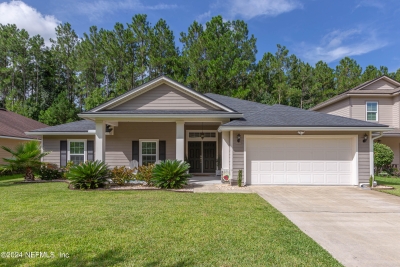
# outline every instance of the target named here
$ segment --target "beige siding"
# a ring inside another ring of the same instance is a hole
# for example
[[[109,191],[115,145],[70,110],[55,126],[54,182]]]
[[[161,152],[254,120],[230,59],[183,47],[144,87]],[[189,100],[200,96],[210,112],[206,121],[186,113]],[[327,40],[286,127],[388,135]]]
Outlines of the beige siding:
[[[26,141],[13,139],[4,138],[0,138],[0,164],[4,164],[3,158],[7,158],[11,156],[11,154],[2,149],[1,150],[1,146],[9,147],[9,148],[13,149],[19,144],[24,142]]]
[[[363,90],[371,90],[388,89],[394,89],[398,87],[388,82],[383,79],[380,80],[375,82],[369,85],[362,89]]]
[[[82,136],[73,135],[67,136],[69,135],[61,135],[63,136],[57,135],[59,136],[43,136],[43,142],[42,144],[44,153],[45,152],[50,152],[49,154],[44,157],[43,161],[46,162],[54,164],[60,165],[60,141],[62,140],[75,139],[79,139],[94,140],[94,135],[80,135]]]
[[[261,132],[256,131],[250,132],[242,132],[234,131],[233,134],[234,139],[233,146],[233,179],[237,179],[237,175],[239,170],[244,170],[244,141],[239,143],[235,141],[235,138],[239,132],[242,136],[242,140],[244,135],[297,135],[297,132]],[[363,132],[356,133],[352,132],[335,132],[335,135],[352,135],[357,134],[359,135],[358,142],[358,165],[359,179],[359,183],[367,183],[369,178],[369,170],[370,172],[369,163],[369,142],[362,142],[362,138],[365,133]],[[332,132],[306,132],[307,135],[332,135]]]
[[[393,127],[398,128],[400,128],[400,95],[393,97],[393,102],[392,111],[393,121],[392,123]]]
[[[124,165],[129,167],[129,163],[132,159],[132,140],[149,139],[166,140],[166,159],[176,159],[176,122],[120,122],[118,127],[114,127],[114,135],[106,136],[106,163],[111,167]]]
[[[396,164],[400,165],[400,138],[398,137],[383,137],[379,139],[383,145],[384,144],[388,146],[392,149],[394,153],[394,157],[393,164]]]
[[[378,123],[384,124],[393,127],[393,112],[392,110],[393,106],[393,102],[392,98],[386,97],[381,97],[378,96],[374,97],[352,97],[351,101],[352,105],[351,114],[352,114],[352,118],[366,121],[366,102],[371,101],[378,102]]]
[[[139,110],[143,109],[160,110],[178,110],[182,109],[191,110],[204,110],[213,109],[213,108],[194,98],[180,91],[165,84],[163,84],[140,95],[132,99],[117,106],[112,108],[114,110]]]
[[[330,105],[317,110],[319,112],[335,115],[345,117],[350,117],[350,102],[349,104],[350,98],[348,98],[337,102]]]

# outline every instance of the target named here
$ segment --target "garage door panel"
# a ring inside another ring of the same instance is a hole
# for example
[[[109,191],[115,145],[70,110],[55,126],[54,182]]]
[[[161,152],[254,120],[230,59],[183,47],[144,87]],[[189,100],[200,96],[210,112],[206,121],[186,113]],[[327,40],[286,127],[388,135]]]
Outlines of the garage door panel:
[[[325,170],[325,163],[323,162],[312,162],[312,172],[320,172]]]
[[[259,162],[259,170],[263,172],[264,171],[271,171],[271,162]]]
[[[288,174],[286,175],[287,181],[285,181],[289,184],[298,184],[299,182],[299,175],[297,174]]]
[[[347,162],[339,162],[339,170],[337,171],[342,172],[351,172],[352,166],[352,164]]]
[[[299,175],[300,179],[300,183],[305,184],[311,184],[312,182],[312,176],[311,174],[305,175],[301,175],[301,174]]]
[[[259,178],[260,180],[260,184],[272,184],[272,178],[271,174],[260,174]]]
[[[339,184],[338,174],[326,174],[326,183],[329,184]]]
[[[336,172],[338,171],[338,163],[336,162],[327,162],[326,165],[326,171],[331,172],[329,171]]]
[[[312,174],[313,180],[313,184],[325,184],[325,175],[323,174]]]
[[[274,171],[281,172],[285,171],[285,163],[283,162],[272,162],[272,170]]]
[[[246,140],[246,166],[251,167],[247,172],[251,178],[246,180],[251,184],[291,184],[346,185],[353,184],[352,180],[353,178],[355,153],[352,138],[332,138],[332,139],[320,137],[312,138],[303,138],[250,138]]]
[[[281,173],[279,175],[279,173],[277,174],[272,174],[272,182],[275,184],[285,184],[285,174]]]
[[[312,169],[312,163],[310,162],[300,162],[299,165],[299,171],[302,172],[310,172]]]
[[[289,172],[293,171],[297,172],[298,171],[298,167],[299,163],[297,162],[287,162],[286,165],[286,171],[290,171]]]

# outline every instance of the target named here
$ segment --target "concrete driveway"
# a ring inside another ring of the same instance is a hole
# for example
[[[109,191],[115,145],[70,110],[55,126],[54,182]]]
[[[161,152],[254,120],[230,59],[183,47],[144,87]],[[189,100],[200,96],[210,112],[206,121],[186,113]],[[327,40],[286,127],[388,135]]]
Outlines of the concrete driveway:
[[[257,193],[281,212],[303,231],[323,247],[345,266],[400,266],[400,197],[369,190],[364,190],[354,187],[340,187],[270,186],[251,186],[252,191]]]

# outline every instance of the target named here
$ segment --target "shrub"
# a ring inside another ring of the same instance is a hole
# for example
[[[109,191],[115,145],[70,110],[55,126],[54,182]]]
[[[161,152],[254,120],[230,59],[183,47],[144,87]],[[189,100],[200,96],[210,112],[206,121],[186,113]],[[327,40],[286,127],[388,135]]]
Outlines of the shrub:
[[[32,181],[35,179],[34,175],[34,171],[38,170],[42,165],[41,159],[50,152],[42,152],[40,143],[36,140],[32,140],[27,142],[18,144],[14,149],[8,148],[10,147],[1,146],[2,149],[11,154],[11,157],[2,159],[7,164],[0,166],[0,171],[11,171],[11,172],[22,169],[25,169],[25,181]]]
[[[72,161],[68,161],[66,166],[63,168],[62,167],[63,172],[63,176],[66,180],[67,178],[67,173],[69,172],[70,168],[74,166],[74,162]]]
[[[41,178],[43,180],[50,180],[59,179],[63,178],[63,172],[58,169],[57,165],[51,164],[42,165],[38,172],[38,174]]]
[[[154,185],[161,188],[172,189],[182,188],[182,186],[187,184],[187,179],[191,176],[188,172],[190,166],[187,162],[183,161],[173,160],[167,160],[160,163],[155,166],[153,172],[153,181]]]
[[[383,167],[388,166],[393,162],[394,154],[390,147],[380,143],[374,143],[374,164],[376,168],[377,174]]]
[[[241,187],[242,187],[242,170],[239,170],[238,173],[238,186]]]
[[[148,166],[144,165],[138,167],[138,171],[136,175],[136,179],[140,181],[144,181],[149,186],[153,186],[152,177],[153,179],[153,170],[155,165],[153,164],[150,164],[146,165]]]
[[[82,189],[93,189],[105,186],[106,178],[109,172],[107,164],[101,161],[96,161],[88,161],[82,164],[72,166],[67,174],[67,178],[71,181],[71,183],[75,188]]]
[[[113,183],[120,185],[124,185],[125,183],[135,179],[135,175],[134,173],[135,169],[130,169],[123,166],[119,167],[117,166],[113,168],[110,173]]]

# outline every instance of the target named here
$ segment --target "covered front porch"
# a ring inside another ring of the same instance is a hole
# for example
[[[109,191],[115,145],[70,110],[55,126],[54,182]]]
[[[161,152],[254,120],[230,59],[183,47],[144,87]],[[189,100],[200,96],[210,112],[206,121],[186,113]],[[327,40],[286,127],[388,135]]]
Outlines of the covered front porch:
[[[227,121],[207,119],[201,120],[177,120],[173,121],[169,120],[146,121],[142,120],[96,120],[95,137],[95,159],[105,161],[110,167],[121,166],[138,166],[157,162],[168,159],[174,160],[174,159],[187,161],[191,165],[190,173],[195,174],[194,179],[199,181],[216,180],[220,181],[221,169],[229,169],[230,151],[230,136],[229,132],[218,132],[219,126]]]

